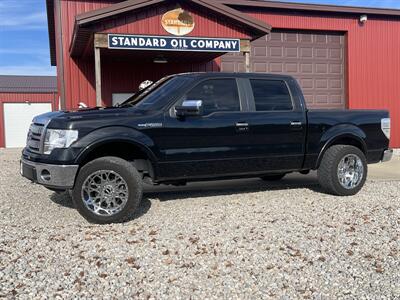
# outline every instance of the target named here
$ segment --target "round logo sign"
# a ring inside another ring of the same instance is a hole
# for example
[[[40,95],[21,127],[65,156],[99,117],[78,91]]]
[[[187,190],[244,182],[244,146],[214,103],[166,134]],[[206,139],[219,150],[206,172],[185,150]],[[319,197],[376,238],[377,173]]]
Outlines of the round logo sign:
[[[185,11],[181,8],[178,8],[165,13],[162,17],[161,23],[164,29],[169,33],[178,36],[183,36],[193,31],[195,24],[193,18],[189,12]]]

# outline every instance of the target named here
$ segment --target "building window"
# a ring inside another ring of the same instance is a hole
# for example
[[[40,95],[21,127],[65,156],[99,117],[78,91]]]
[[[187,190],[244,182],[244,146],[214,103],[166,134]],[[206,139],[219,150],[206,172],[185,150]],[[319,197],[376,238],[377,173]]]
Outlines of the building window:
[[[124,102],[128,99],[134,95],[134,93],[113,93],[112,96],[112,105],[115,106]]]

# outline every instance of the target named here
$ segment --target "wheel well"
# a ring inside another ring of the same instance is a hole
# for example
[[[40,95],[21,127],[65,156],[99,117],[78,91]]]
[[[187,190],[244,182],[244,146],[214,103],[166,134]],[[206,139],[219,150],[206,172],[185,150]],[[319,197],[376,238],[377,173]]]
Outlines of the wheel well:
[[[348,145],[353,146],[359,149],[360,149],[365,155],[366,151],[362,142],[354,138],[350,137],[340,137],[336,139],[335,139],[325,150],[335,145]]]
[[[146,152],[145,152],[137,146],[131,143],[127,142],[108,142],[110,143],[103,144],[95,148],[86,155],[80,163],[81,167],[89,162],[101,157],[109,156],[113,156],[118,157],[130,162],[134,163],[135,167],[140,171],[146,173],[152,177],[154,176],[152,164],[149,157]]]
[[[319,167],[324,154],[331,147],[337,145],[346,145],[353,146],[357,148],[365,154],[366,154],[366,150],[362,142],[357,139],[353,137],[345,136],[341,137],[339,137],[335,139],[326,147],[321,152],[318,158],[317,162],[316,169]]]

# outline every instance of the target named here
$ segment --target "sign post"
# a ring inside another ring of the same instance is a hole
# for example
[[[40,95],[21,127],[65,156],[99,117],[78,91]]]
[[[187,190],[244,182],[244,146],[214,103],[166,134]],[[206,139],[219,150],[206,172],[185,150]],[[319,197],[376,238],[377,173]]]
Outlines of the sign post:
[[[251,72],[250,56],[250,52],[244,52],[245,58],[245,70],[247,73]]]
[[[96,44],[96,38],[95,40],[94,47],[95,67],[95,76],[96,96],[96,104],[97,108],[102,106],[102,94],[101,75],[101,50]]]

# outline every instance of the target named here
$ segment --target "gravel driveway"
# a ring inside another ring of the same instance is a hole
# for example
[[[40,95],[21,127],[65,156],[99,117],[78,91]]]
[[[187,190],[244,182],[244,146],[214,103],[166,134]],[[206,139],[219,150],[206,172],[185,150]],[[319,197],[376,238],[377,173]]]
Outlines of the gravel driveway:
[[[256,179],[196,184],[181,188],[148,188],[136,219],[126,224],[100,226],[88,224],[72,207],[70,198],[66,195],[58,195],[19,177],[18,168],[19,151],[0,150],[0,232],[0,297],[28,299],[36,298],[65,298],[74,297],[123,299],[131,296],[139,298],[203,298],[326,299],[338,298],[349,299],[400,299],[400,181],[368,181],[362,192],[355,197],[340,198],[321,194],[314,176],[290,177],[272,185]]]

